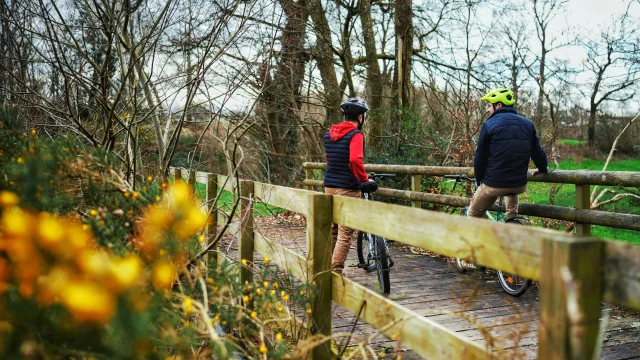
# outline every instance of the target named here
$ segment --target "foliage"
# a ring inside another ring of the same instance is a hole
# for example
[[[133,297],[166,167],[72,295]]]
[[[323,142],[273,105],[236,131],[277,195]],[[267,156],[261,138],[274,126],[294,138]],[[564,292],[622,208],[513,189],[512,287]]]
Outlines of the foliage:
[[[272,318],[289,321],[287,306],[295,306],[308,314],[314,288],[307,284],[294,284],[290,279],[281,277],[265,257],[263,264],[233,264],[224,262],[208,270],[202,259],[191,259],[207,239],[203,233],[208,221],[206,214],[201,211],[191,188],[181,181],[171,186],[147,176],[136,189],[131,188],[117,169],[120,164],[112,154],[96,150],[89,151],[77,138],[60,141],[41,140],[36,129],[23,129],[24,123],[14,115],[1,112],[0,144],[2,172],[0,183],[0,357],[5,358],[93,358],[116,359],[143,358],[230,358],[236,353],[248,358],[262,356],[277,359],[307,351],[288,347],[281,334],[269,335],[264,326]],[[240,284],[236,275],[238,266],[251,266],[256,272],[256,282]]]

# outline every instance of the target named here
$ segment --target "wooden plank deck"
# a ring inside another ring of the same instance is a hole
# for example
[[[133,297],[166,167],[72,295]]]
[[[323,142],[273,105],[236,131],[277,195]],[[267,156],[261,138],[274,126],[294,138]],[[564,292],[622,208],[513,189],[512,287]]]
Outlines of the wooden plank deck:
[[[445,326],[474,341],[489,345],[501,359],[536,359],[538,334],[537,329],[539,287],[535,284],[520,298],[511,297],[503,292],[493,271],[458,273],[450,259],[441,256],[415,253],[408,247],[397,243],[390,243],[390,251],[396,264],[391,270],[391,299],[408,308]],[[640,312],[616,308],[605,305],[608,321],[601,357],[603,359],[640,359]],[[274,221],[274,217],[256,218],[255,229],[270,238],[301,254],[305,253],[306,245],[304,219],[289,221]],[[392,340],[383,335],[377,335],[368,342],[377,352],[387,351],[385,358],[395,359],[400,353],[403,359],[422,359],[401,345],[401,339]],[[378,286],[375,272],[367,273],[356,267],[355,237],[347,260],[345,274],[349,279],[375,290]],[[353,328],[356,316],[334,303],[332,320],[334,333],[349,332]],[[352,351],[357,343],[364,341],[377,332],[375,328],[359,320],[354,330],[354,336],[348,344],[347,352]],[[261,259],[260,255],[256,252],[255,259]],[[236,254],[232,251],[229,255],[233,258]]]

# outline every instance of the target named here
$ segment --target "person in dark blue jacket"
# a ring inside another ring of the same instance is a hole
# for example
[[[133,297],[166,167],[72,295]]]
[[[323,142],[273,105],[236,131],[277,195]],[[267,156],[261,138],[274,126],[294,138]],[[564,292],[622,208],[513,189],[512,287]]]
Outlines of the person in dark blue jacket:
[[[542,148],[534,124],[529,120],[519,115],[515,109],[515,97],[511,90],[504,88],[500,88],[491,91],[481,98],[487,102],[487,111],[490,115],[488,120],[483,124],[479,136],[474,159],[474,169],[476,181],[478,187],[474,195],[468,212],[468,216],[481,217],[494,204],[498,197],[505,196],[506,214],[507,218],[517,217],[519,199],[518,195],[526,191],[527,178],[530,158],[537,168],[532,174],[548,173],[548,163],[546,154]]]

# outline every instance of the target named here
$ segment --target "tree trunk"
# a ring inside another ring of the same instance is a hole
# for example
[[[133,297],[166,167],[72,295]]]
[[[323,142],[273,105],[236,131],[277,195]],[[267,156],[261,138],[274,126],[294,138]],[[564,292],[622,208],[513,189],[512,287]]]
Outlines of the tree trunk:
[[[595,145],[595,134],[596,120],[597,106],[592,102],[590,109],[588,125],[588,145],[590,149],[593,149]]]
[[[412,0],[398,0],[396,3],[395,15],[396,43],[396,64],[394,74],[394,103],[399,110],[411,108],[411,101],[410,97],[411,91],[411,83],[410,79],[412,66],[413,40],[412,9]]]
[[[371,0],[361,0],[360,5],[360,17],[366,55],[366,63],[367,67],[366,78],[367,83],[366,86],[369,92],[369,103],[370,107],[373,111],[368,118],[368,125],[367,144],[376,148],[382,133],[382,117],[380,111],[381,110],[383,90],[376,46],[375,37],[373,29],[373,21],[371,15]]]
[[[304,49],[306,34],[307,20],[309,16],[306,1],[279,0],[287,17],[287,22],[282,32],[281,41],[282,46],[277,69],[272,81],[273,85],[265,90],[261,100],[267,113],[268,129],[272,151],[270,155],[271,173],[276,177],[269,178],[271,182],[282,184],[289,183],[294,177],[301,167],[297,166],[299,135],[299,126],[295,110],[301,106],[301,88],[305,72],[305,66],[309,59],[308,53]]]
[[[330,124],[337,123],[340,119],[340,114],[339,107],[341,98],[341,94],[334,66],[331,36],[329,25],[322,4],[320,0],[308,0],[308,10],[312,19],[315,28],[316,38],[316,56],[325,94],[326,124]]]

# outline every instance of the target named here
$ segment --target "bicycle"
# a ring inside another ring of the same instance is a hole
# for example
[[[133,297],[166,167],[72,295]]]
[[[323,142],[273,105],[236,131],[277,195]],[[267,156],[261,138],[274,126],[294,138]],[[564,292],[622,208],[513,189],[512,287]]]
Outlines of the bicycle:
[[[390,294],[390,283],[389,268],[395,265],[390,255],[387,241],[384,237],[361,231],[358,231],[357,246],[357,252],[359,263],[357,267],[363,269],[368,272],[376,271],[381,290],[384,295]],[[370,173],[369,178],[375,180],[381,180],[385,178],[392,178],[396,176],[395,174],[380,174]],[[362,197],[366,200],[373,201],[373,195],[366,189],[362,189]]]
[[[510,295],[517,297],[523,295],[528,289],[532,282],[531,280],[520,276],[516,274],[511,274],[497,270],[499,282],[504,291]],[[487,209],[486,214],[491,221],[498,222],[502,222],[523,225],[522,220],[527,220],[522,217],[506,218],[502,211],[503,200],[504,196],[499,197],[498,209],[495,216],[495,218]],[[484,267],[469,263],[468,263],[462,259],[456,257],[456,265],[459,271],[463,272],[470,270],[480,269]],[[470,178],[463,174],[464,175],[445,175],[444,178],[455,179],[453,190],[459,182],[464,181],[475,183],[475,178]],[[468,207],[465,207],[462,216],[468,216]]]

